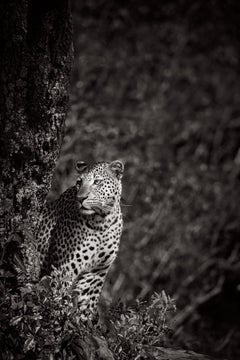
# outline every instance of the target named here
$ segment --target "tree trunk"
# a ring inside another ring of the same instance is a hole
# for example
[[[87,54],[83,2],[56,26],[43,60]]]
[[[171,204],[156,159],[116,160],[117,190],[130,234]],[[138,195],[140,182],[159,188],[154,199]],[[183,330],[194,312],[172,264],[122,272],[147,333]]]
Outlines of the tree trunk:
[[[0,226],[3,237],[2,244],[13,234],[27,228],[31,233],[36,226],[42,205],[49,188],[53,171],[60,149],[68,103],[69,83],[73,54],[72,47],[72,31],[71,18],[68,0],[2,0],[0,6],[0,67],[1,71],[0,86],[0,120],[0,172],[1,176],[0,185]]]

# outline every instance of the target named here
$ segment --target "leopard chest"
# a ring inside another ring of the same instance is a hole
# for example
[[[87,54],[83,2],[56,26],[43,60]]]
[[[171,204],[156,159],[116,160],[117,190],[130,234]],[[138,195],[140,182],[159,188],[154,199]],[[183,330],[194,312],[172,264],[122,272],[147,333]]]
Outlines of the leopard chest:
[[[101,228],[97,227],[93,227],[90,223],[86,223],[70,221],[65,221],[62,225],[62,230],[59,234],[58,243],[59,247],[57,263],[54,265],[59,268],[64,268],[74,276],[78,276],[80,273],[91,271],[98,268],[103,268],[111,265],[116,256],[118,250],[120,238],[122,230],[122,224],[119,218],[118,220],[108,227],[102,226]],[[60,235],[64,234],[64,238]]]

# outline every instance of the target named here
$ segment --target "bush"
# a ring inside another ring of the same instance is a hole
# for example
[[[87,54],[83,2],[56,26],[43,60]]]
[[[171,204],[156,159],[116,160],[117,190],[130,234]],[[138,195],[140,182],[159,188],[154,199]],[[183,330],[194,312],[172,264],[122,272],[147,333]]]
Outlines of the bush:
[[[91,320],[82,322],[81,312],[74,303],[73,298],[74,289],[63,286],[64,281],[70,280],[62,273],[55,268],[51,276],[45,276],[38,282],[25,281],[28,277],[23,263],[19,259],[15,265],[18,275],[19,285],[15,289],[6,286],[6,279],[15,275],[3,270],[0,285],[1,302],[0,306],[1,320],[0,341],[1,355],[3,359],[83,359],[120,359],[128,359],[144,353],[145,346],[154,346],[162,344],[164,336],[169,330],[167,316],[170,310],[175,310],[174,302],[163,291],[160,295],[156,294],[151,299],[150,305],[140,302],[136,303],[135,307],[126,309],[120,306],[110,309],[107,321],[103,318],[94,326]]]

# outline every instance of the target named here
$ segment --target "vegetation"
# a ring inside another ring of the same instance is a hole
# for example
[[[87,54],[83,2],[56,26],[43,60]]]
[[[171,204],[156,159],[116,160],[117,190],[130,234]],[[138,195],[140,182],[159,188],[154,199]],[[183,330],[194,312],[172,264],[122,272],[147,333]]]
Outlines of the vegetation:
[[[1,317],[0,344],[1,352],[1,359],[79,359],[83,360],[96,359],[130,359],[144,355],[149,347],[162,345],[164,341],[164,336],[169,330],[167,323],[169,311],[175,311],[175,306],[173,300],[163,292],[159,295],[155,293],[149,305],[137,302],[135,307],[125,309],[119,303],[118,307],[113,307],[107,316],[101,316],[97,326],[90,321],[82,323],[80,310],[74,304],[72,291],[65,288],[62,284],[64,278],[62,273],[55,269],[52,276],[45,276],[35,283],[26,281],[26,269],[19,258],[15,265],[18,276],[19,285],[14,292],[11,285],[8,289],[6,279],[13,277],[12,273],[2,272],[2,279],[0,285],[1,305],[0,303]]]

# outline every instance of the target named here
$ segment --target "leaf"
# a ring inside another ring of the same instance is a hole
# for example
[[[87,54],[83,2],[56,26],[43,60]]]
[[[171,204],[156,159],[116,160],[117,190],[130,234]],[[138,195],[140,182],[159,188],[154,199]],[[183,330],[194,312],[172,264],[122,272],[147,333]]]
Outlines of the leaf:
[[[18,272],[22,272],[25,273],[26,271],[26,269],[22,259],[16,254],[14,254],[14,263],[16,268]]]
[[[25,286],[20,288],[21,294],[23,296],[28,294],[32,294],[32,289],[29,287]]]
[[[49,276],[46,276],[42,277],[39,283],[39,289],[43,290],[42,289],[50,293],[51,291],[51,284],[52,278]]]
[[[23,316],[17,316],[13,318],[12,318],[10,322],[11,327],[12,326],[15,326],[20,323],[23,318]]]
[[[29,336],[29,338],[25,341],[24,345],[24,349],[23,349],[25,353],[31,350],[33,350],[34,351],[36,346],[36,342],[33,336]]]
[[[24,304],[23,301],[18,301],[20,302],[15,301],[14,297],[11,297],[11,309],[14,310],[23,308]]]

